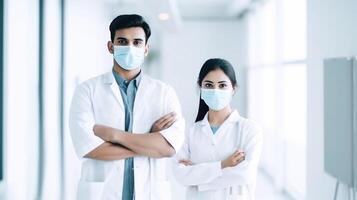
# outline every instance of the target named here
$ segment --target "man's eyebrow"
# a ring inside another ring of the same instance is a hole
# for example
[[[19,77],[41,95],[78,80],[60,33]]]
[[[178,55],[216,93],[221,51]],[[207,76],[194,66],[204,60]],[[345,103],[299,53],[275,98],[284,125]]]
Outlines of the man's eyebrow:
[[[145,41],[141,38],[136,38],[133,40],[138,41]]]
[[[122,39],[123,40],[127,40],[127,38],[122,37],[118,37],[117,40]]]

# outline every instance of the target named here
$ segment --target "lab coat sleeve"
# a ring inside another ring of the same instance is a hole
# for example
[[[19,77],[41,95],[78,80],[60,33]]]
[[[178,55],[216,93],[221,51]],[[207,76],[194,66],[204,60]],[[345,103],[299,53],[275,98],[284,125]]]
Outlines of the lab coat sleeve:
[[[244,134],[248,134],[247,140],[243,146],[243,149],[246,153],[246,157],[244,161],[234,167],[226,168],[222,170],[222,175],[208,183],[198,185],[198,191],[214,190],[219,189],[226,188],[230,186],[243,185],[255,185],[258,167],[262,146],[263,139],[262,136],[262,131],[260,127],[255,125],[248,128]]]
[[[84,83],[83,83],[76,87],[70,108],[69,125],[71,135],[74,148],[79,158],[81,158],[97,147],[104,142],[103,140],[98,137],[94,135],[93,129],[94,123],[95,125],[94,115],[91,98],[89,85]]]
[[[186,159],[190,160],[189,139],[190,130],[189,133],[186,137],[184,144],[182,148],[179,152],[173,159],[173,173],[178,181],[180,183],[185,186],[197,185],[202,184],[208,183],[212,181],[218,177],[222,175],[221,162],[219,161],[203,163],[187,166],[178,162],[182,159]]]
[[[168,141],[175,150],[177,153],[181,147],[184,141],[185,136],[184,131],[185,133],[185,121],[182,115],[181,108],[178,97],[177,96],[173,88],[169,87],[168,87],[167,91],[166,95],[167,94],[165,102],[165,113],[169,113],[170,112],[175,111],[177,119],[172,126],[164,130],[160,131],[161,135]]]

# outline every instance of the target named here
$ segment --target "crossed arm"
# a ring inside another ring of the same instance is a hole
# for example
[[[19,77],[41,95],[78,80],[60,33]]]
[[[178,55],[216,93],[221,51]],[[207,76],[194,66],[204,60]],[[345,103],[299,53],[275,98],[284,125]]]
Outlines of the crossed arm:
[[[174,149],[161,134],[160,131],[170,127],[176,120],[176,116],[175,113],[169,113],[156,121],[153,125],[149,134],[129,134],[124,131],[110,127],[102,125],[94,125],[93,130],[95,135],[103,139],[105,142],[84,156],[84,157],[89,158],[101,160],[116,160],[123,159],[131,157],[140,156],[144,156],[157,158],[174,156],[172,155],[176,154]]]

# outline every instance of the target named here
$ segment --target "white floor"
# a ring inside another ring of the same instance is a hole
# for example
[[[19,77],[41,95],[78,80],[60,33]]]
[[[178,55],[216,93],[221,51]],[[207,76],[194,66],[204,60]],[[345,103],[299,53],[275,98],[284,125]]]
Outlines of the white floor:
[[[259,171],[257,179],[256,192],[256,200],[294,200],[280,192],[275,190],[269,178],[264,172]]]

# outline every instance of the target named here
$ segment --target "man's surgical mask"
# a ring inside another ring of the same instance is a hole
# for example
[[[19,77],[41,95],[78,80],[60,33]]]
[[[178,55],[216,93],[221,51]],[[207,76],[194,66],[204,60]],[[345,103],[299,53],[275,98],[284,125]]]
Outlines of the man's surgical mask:
[[[217,111],[221,110],[227,106],[230,102],[232,98],[233,92],[232,94],[232,90],[211,89],[201,89],[201,97],[211,110]]]
[[[123,69],[128,70],[133,70],[138,68],[142,65],[144,61],[144,57],[145,49],[143,48],[134,47],[130,46],[116,46],[115,44],[114,49],[114,55],[113,55],[115,60]]]

